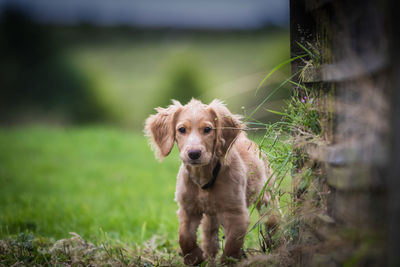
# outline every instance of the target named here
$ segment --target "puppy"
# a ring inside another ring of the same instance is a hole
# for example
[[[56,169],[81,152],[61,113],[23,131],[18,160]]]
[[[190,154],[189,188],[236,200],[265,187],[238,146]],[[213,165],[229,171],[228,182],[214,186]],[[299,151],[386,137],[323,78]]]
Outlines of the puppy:
[[[204,104],[193,98],[189,103],[183,106],[176,100],[168,108],[156,108],[157,114],[149,116],[145,124],[145,133],[149,138],[157,157],[160,161],[169,154],[176,141],[179,151],[179,155],[182,163],[178,172],[175,198],[178,203],[179,233],[179,242],[184,259],[184,263],[188,265],[198,265],[207,258],[214,259],[219,249],[218,233],[219,227],[223,227],[226,240],[226,244],[221,259],[222,263],[227,257],[240,258],[245,235],[249,224],[249,217],[248,206],[255,202],[263,187],[272,173],[267,160],[259,150],[257,145],[248,139],[240,116],[232,114],[220,100],[214,100],[208,105]],[[203,233],[202,249],[197,245],[196,234],[199,224]],[[258,204],[267,204],[271,198],[267,190]]]

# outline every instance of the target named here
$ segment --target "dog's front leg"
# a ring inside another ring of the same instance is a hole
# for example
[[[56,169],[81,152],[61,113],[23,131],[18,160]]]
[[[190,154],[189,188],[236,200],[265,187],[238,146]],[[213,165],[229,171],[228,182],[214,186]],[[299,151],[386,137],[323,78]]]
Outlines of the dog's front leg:
[[[227,213],[227,212],[223,214],[223,224],[225,232],[226,244],[223,253],[221,257],[221,262],[225,262],[227,257],[231,257],[236,259],[240,259],[242,252],[242,247],[249,223],[249,216],[247,210],[243,211],[234,213]]]
[[[178,212],[179,222],[180,223],[179,230],[179,242],[182,252],[184,259],[184,263],[188,265],[197,265],[204,261],[203,253],[197,244],[196,235],[197,229],[200,223],[202,216],[201,214],[191,214],[185,211],[184,209],[180,208]]]
[[[205,253],[206,257],[208,257],[214,259],[218,252],[219,248],[219,242],[218,238],[219,224],[217,216],[212,216],[204,214],[203,219],[201,223],[202,233],[203,231],[203,249]]]

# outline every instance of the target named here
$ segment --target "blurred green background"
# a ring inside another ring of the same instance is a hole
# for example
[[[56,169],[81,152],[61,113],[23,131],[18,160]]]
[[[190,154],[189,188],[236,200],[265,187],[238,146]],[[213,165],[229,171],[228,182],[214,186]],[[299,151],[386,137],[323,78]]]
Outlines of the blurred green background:
[[[256,87],[272,68],[289,57],[289,29],[273,26],[251,29],[208,30],[204,29],[143,28],[128,26],[98,26],[88,23],[73,25],[48,25],[35,22],[28,16],[14,9],[4,9],[0,25],[0,89],[0,237],[28,230],[47,237],[62,238],[72,231],[95,241],[101,234],[100,228],[113,238],[127,242],[140,243],[156,234],[176,239],[178,223],[175,213],[177,206],[174,200],[175,178],[180,163],[175,150],[161,165],[156,161],[142,133],[144,121],[153,111],[155,107],[168,105],[172,98],[186,103],[192,96],[209,103],[214,97],[224,100],[233,112],[248,114],[290,73],[288,69],[279,70],[272,76],[270,81],[256,93]],[[282,88],[264,107],[279,111],[288,93],[288,88]],[[277,120],[273,115],[261,109],[254,118],[265,122]]]
[[[0,53],[1,57],[0,66],[2,73],[0,79],[1,89],[1,118],[4,123],[47,121],[58,123],[82,123],[105,122],[138,130],[142,128],[145,119],[155,106],[167,106],[172,98],[186,103],[192,96],[208,102],[215,98],[223,99],[234,112],[242,112],[242,107],[250,110],[261,101],[276,84],[271,80],[268,87],[255,94],[255,89],[264,76],[275,66],[289,57],[289,37],[288,30],[274,27],[250,31],[222,31],[154,29],[140,29],[128,27],[97,27],[86,24],[75,26],[45,26],[34,23],[22,14],[14,11],[7,11],[3,16],[1,27]],[[288,94],[282,90],[270,102],[271,108],[280,107],[280,100]],[[271,77],[279,80],[288,72],[282,71]]]

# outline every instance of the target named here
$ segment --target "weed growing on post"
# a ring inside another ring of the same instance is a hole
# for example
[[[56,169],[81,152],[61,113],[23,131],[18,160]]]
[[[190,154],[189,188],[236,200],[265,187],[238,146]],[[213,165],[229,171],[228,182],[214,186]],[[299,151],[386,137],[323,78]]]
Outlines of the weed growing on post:
[[[311,68],[319,65],[319,56],[299,44],[304,50],[305,54],[288,60],[280,64],[264,77],[257,90],[261,87],[276,70],[296,60],[302,60],[304,67],[285,80],[267,96],[245,120],[250,125],[256,125],[257,129],[266,131],[258,143],[260,150],[266,154],[273,172],[266,185],[260,194],[258,200],[268,191],[272,197],[271,203],[280,203],[280,208],[273,204],[266,208],[260,215],[260,219],[250,227],[249,233],[253,231],[258,231],[259,251],[253,250],[248,252],[253,256],[243,263],[244,266],[255,264],[259,262],[282,266],[290,265],[292,248],[299,238],[299,228],[304,214],[301,212],[304,198],[309,198],[309,194],[316,188],[313,184],[314,171],[313,161],[310,161],[305,148],[311,144],[321,144],[321,128],[319,104],[317,95],[306,87],[303,81],[305,73]],[[292,85],[292,94],[290,99],[286,101],[283,111],[267,109],[268,99],[282,87],[288,84]],[[281,119],[277,122],[270,124],[252,120],[252,115],[259,109],[281,116]],[[270,216],[279,216],[279,223],[273,226],[266,227],[265,224]],[[274,186],[266,186],[271,179]],[[251,210],[253,213],[255,205]]]

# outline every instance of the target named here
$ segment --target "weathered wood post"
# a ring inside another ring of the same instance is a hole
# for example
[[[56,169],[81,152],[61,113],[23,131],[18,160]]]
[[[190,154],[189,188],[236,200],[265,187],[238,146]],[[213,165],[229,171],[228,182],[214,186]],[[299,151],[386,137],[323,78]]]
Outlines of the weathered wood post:
[[[389,5],[390,13],[389,23],[391,36],[390,34],[391,42],[390,43],[390,55],[392,72],[391,73],[391,99],[390,103],[391,107],[391,128],[390,147],[391,149],[388,174],[389,176],[386,185],[388,189],[388,210],[387,208],[388,229],[387,233],[388,237],[388,266],[400,266],[400,183],[400,36],[399,32],[400,26],[400,19],[398,19],[398,2],[394,0],[391,0]]]
[[[321,135],[324,145],[319,145],[314,160],[319,162],[320,174],[316,175],[326,206],[326,215],[334,220],[327,219],[301,228],[300,243],[317,249],[301,249],[298,261],[298,265],[341,265],[346,263],[358,265],[384,266],[389,263],[395,267],[399,261],[399,255],[394,251],[400,247],[396,242],[388,237],[392,234],[399,238],[399,215],[392,216],[394,212],[399,212],[399,164],[394,162],[394,158],[399,159],[399,116],[400,90],[398,61],[393,63],[392,58],[399,59],[399,39],[391,25],[391,13],[389,1],[367,0],[346,1],[342,0],[290,0],[291,14],[291,57],[306,53],[296,42],[313,51],[318,51],[318,60],[313,62],[303,73],[302,82],[318,96],[322,131]],[[292,74],[305,67],[305,62],[298,61],[292,64]],[[391,73],[391,65],[395,66]]]

